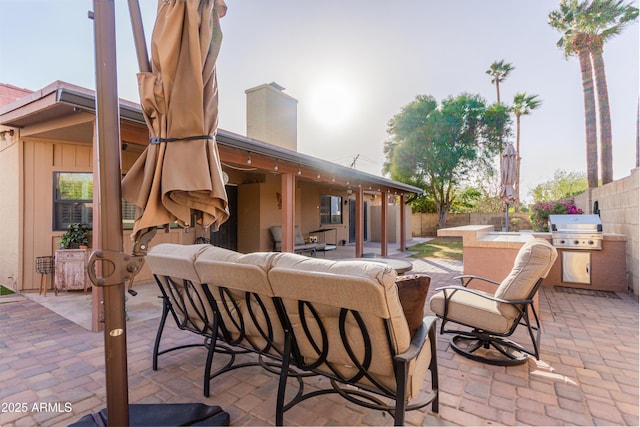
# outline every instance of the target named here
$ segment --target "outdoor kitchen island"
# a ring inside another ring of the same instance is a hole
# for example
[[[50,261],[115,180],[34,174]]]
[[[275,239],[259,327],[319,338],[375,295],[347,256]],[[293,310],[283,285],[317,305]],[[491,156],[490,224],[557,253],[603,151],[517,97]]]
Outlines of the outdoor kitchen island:
[[[561,286],[565,287],[617,292],[627,292],[626,259],[625,255],[626,245],[626,236],[618,234],[602,234],[602,250],[580,250],[557,247],[558,256],[548,276],[543,282],[543,286]],[[438,230],[438,236],[452,236],[463,237],[463,274],[468,275],[476,275],[499,281],[503,280],[511,270],[518,251],[523,244],[535,238],[541,238],[552,241],[552,233],[523,231],[519,232],[494,232],[493,225],[470,225],[458,227],[448,228]],[[572,281],[566,281],[568,265],[563,265],[563,259],[568,259],[574,253],[590,255],[590,259],[585,265],[590,277],[589,283],[579,283]],[[569,256],[562,256],[566,251]]]

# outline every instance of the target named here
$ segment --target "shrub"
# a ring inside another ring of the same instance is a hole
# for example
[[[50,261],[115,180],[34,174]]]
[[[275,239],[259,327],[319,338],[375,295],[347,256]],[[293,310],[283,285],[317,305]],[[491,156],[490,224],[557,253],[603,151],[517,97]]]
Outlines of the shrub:
[[[583,213],[582,209],[576,207],[573,196],[569,198],[564,198],[552,201],[541,201],[534,204],[531,209],[531,214],[530,216],[534,231],[542,232],[543,231],[547,232],[549,229],[548,225],[549,215],[556,214],[581,214]]]

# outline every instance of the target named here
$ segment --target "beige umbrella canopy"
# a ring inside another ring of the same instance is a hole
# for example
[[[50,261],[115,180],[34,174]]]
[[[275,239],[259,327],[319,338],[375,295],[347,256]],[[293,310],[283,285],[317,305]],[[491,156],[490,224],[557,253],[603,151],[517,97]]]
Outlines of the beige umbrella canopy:
[[[133,232],[136,238],[147,229],[176,221],[182,227],[192,227],[193,217],[204,227],[217,228],[227,220],[229,213],[217,146],[215,140],[218,118],[218,97],[215,62],[223,39],[218,19],[227,12],[224,0],[179,1],[158,1],[158,11],[151,42],[151,72],[138,73],[139,89],[143,113],[150,131],[150,143],[122,181],[122,198],[138,207]]]
[[[516,193],[515,189],[518,179],[518,168],[517,162],[518,156],[517,152],[512,144],[509,144],[503,152],[501,159],[501,183],[499,196],[506,204],[506,231],[509,231],[509,221],[508,217],[509,203],[516,201]]]

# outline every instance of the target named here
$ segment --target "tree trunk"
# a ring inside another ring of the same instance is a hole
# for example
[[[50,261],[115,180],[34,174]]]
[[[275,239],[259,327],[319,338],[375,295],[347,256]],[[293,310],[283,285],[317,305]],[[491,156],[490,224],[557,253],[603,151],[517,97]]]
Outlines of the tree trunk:
[[[497,103],[500,104],[500,98],[499,83],[496,77],[496,85],[497,99]]]
[[[592,56],[597,92],[600,133],[600,165],[603,185],[613,181],[612,133],[608,92],[601,42],[600,42],[593,47]]]
[[[438,217],[438,229],[446,228],[446,220],[448,212],[448,210],[446,207],[442,206],[439,203],[437,211]]]
[[[520,162],[521,158],[520,153],[520,121],[521,115],[516,113],[516,141],[517,163],[517,167],[516,172],[517,176],[516,180],[515,193],[516,201],[515,199],[514,210],[515,212],[519,212],[520,206]]]
[[[586,144],[587,179],[589,188],[594,188],[598,186],[598,156],[596,114],[593,77],[591,57],[589,52],[585,47],[581,47],[578,52],[578,57],[580,64],[583,88],[585,114]]]

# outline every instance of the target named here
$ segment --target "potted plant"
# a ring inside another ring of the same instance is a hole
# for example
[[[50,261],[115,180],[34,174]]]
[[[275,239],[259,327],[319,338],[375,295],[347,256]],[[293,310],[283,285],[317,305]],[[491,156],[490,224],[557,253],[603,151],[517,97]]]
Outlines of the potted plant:
[[[85,248],[88,247],[88,226],[85,224],[77,223],[73,223],[68,226],[67,230],[60,240],[60,249],[77,249],[83,247]]]

